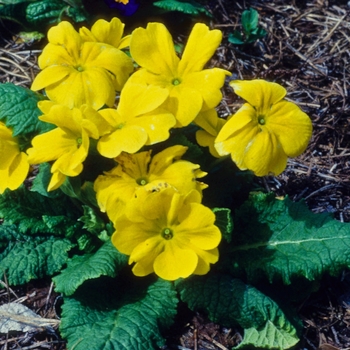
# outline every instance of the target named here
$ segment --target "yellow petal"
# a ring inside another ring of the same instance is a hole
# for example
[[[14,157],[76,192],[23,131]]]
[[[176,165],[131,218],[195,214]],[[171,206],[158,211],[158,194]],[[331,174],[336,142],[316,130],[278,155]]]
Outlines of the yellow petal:
[[[219,143],[226,140],[242,130],[242,129],[250,126],[250,128],[257,128],[258,124],[256,112],[252,106],[248,104],[244,104],[225,124],[220,131],[217,137],[215,143]]]
[[[49,43],[58,45],[59,46],[63,46],[68,53],[77,61],[79,57],[79,51],[82,40],[78,32],[74,28],[71,23],[66,21],[62,21],[56,26],[50,28],[48,32],[48,39]]]
[[[278,102],[283,99],[286,94],[286,90],[279,84],[257,79],[259,80],[243,81],[238,80],[230,82],[230,85],[234,90],[237,95],[241,97],[254,107],[260,113],[264,114],[269,111],[272,105]]]
[[[169,133],[170,128],[174,126],[176,123],[175,117],[170,113],[164,110],[158,109],[134,119],[128,124],[130,125],[134,124],[135,125],[143,128],[146,132],[148,136],[147,145],[151,145],[168,139],[170,134]]]
[[[38,73],[33,82],[31,88],[34,91],[40,90],[54,84],[59,83],[70,75],[70,74],[74,73],[74,71],[72,67],[66,66],[51,66],[46,68],[42,71]]]
[[[180,62],[178,71],[181,76],[189,73],[190,72],[194,72],[202,70],[204,66],[209,60],[215,52],[219,45],[222,39],[222,32],[219,30],[210,30],[206,25],[201,23],[196,23],[191,32]]]
[[[41,54],[38,59],[39,68],[44,69],[50,66],[55,66],[59,65],[68,66],[76,66],[78,63],[77,57],[71,55],[66,49],[64,45],[48,43],[44,48]],[[81,48],[79,46],[78,50]]]
[[[76,147],[76,140],[73,138],[67,138],[67,134],[57,127],[56,129],[55,129],[43,134],[35,136],[32,141],[33,147],[27,150],[28,158],[28,162],[31,164],[37,164],[50,161],[57,159],[65,153],[72,149],[72,147]]]
[[[95,22],[91,28],[90,32],[86,27],[82,27],[79,32],[84,41],[93,41],[110,44],[118,49],[123,33],[125,25],[118,18],[114,17],[110,22],[105,21],[107,20],[100,19]]]
[[[191,203],[187,206],[182,208],[182,209],[179,213],[178,219],[180,222],[176,229],[176,233],[184,235],[188,238],[193,245],[200,249],[207,250],[213,249],[217,247],[221,240],[221,233],[217,226],[214,225],[215,219],[215,215],[209,208],[197,203]]]
[[[166,280],[172,281],[181,278],[185,278],[190,276],[195,270],[198,263],[198,257],[193,250],[188,249],[184,249],[174,243],[170,240],[165,246],[164,252],[157,256],[154,262],[154,270],[157,275],[162,278]]]
[[[91,106],[96,110],[100,108],[105,104],[112,107],[115,97],[115,92],[112,78],[105,70],[98,68],[94,68],[81,72],[76,71],[72,73],[62,82],[46,87],[46,92],[49,98],[54,101],[64,105],[70,108],[79,107],[84,104],[87,104]]]
[[[175,77],[177,74],[177,67],[179,60],[175,53],[174,44],[171,35],[165,26],[160,23],[148,23],[147,28],[138,28],[133,31],[130,43],[130,51],[131,55],[138,64],[153,73],[158,74]]]
[[[203,101],[202,97],[200,93],[197,89],[190,87],[180,83],[180,84],[176,86],[170,91],[170,95],[164,106],[166,108],[172,113],[173,113],[177,121],[176,127],[182,127],[186,126],[192,122],[196,117],[200,111],[202,107]]]
[[[266,126],[276,135],[283,148],[283,149],[287,156],[291,157],[295,157],[301,154],[306,148],[311,137],[312,131],[312,124],[310,119],[307,114],[302,111],[298,106],[290,102],[282,101],[272,106],[271,115],[268,117]]]
[[[246,167],[254,172],[258,176],[265,176],[271,174],[276,176],[283,172],[286,167],[287,163],[287,157],[282,147],[277,138],[274,134],[264,130],[256,135],[254,140],[246,151],[244,159],[244,163]]]
[[[157,86],[138,84],[127,83],[124,87],[121,93],[120,100],[117,110],[120,115],[124,116],[126,120],[131,119],[134,117],[150,112],[154,110],[162,104],[167,98],[169,93],[167,89],[164,89]]]
[[[24,152],[19,152],[12,161],[11,165],[6,169],[0,169],[0,195],[8,188],[13,191],[19,187],[23,183],[27,176],[29,169],[29,164],[27,160],[27,156]]]
[[[188,75],[184,76],[182,80],[182,84],[189,88],[196,89],[200,94],[202,98],[203,102],[202,110],[210,109],[216,107],[220,102],[222,98],[221,88],[224,85],[225,77],[228,73],[227,71],[217,68],[212,68],[214,69],[209,69],[198,72],[189,73]]]
[[[181,145],[174,145],[176,146],[169,147],[165,149],[153,156],[149,171],[152,174],[161,174],[168,166],[174,162],[174,160],[180,159],[185,153],[187,150],[189,148]]]
[[[98,141],[97,148],[100,154],[108,158],[114,158],[118,156],[122,152],[134,153],[138,151],[143,146],[146,144],[148,137],[147,132],[141,127],[134,125],[129,125],[131,126],[126,126],[113,132],[110,134],[104,136]]]
[[[59,188],[62,185],[66,179],[66,175],[62,174],[62,173],[58,171],[53,173],[49,184],[48,187],[48,191],[52,191]]]
[[[209,272],[210,268],[210,264],[213,264],[217,262],[219,258],[219,252],[217,248],[215,248],[207,251],[203,250],[195,250],[198,256],[198,263],[196,268],[193,274],[198,275],[203,275]]]

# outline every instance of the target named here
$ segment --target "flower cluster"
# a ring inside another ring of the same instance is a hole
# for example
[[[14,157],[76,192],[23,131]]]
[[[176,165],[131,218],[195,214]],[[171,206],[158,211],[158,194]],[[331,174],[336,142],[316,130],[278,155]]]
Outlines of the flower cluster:
[[[47,191],[56,190],[72,177],[83,175],[85,164],[92,154],[108,163],[92,180],[99,210],[107,214],[115,230],[110,240],[121,253],[127,254],[135,275],[144,276],[154,272],[163,279],[170,280],[208,273],[211,264],[218,262],[221,233],[215,222],[215,216],[211,209],[202,204],[203,191],[208,186],[200,180],[207,174],[198,165],[184,158],[188,147],[168,140],[180,128],[196,128],[195,138],[200,146],[208,147],[211,155],[218,158],[229,155],[241,170],[249,169],[259,176],[281,173],[286,166],[287,158],[296,156],[304,151],[311,136],[312,126],[309,118],[293,103],[283,100],[286,90],[277,84],[263,81],[234,81],[230,84],[238,95],[248,102],[227,120],[219,117],[215,109],[222,99],[221,89],[230,72],[219,68],[204,68],[221,42],[222,34],[219,30],[210,30],[205,24],[195,24],[181,57],[176,53],[171,35],[162,23],[149,23],[146,28],[137,28],[129,36],[123,36],[124,24],[115,17],[109,22],[99,19],[90,29],[83,27],[77,32],[70,23],[64,21],[48,30],[48,43],[39,58],[40,71],[32,85],[32,90],[44,90],[48,100],[39,102],[38,107],[43,114],[38,119],[52,125],[54,129],[33,137],[31,146],[25,153],[20,151],[18,141],[4,123],[0,123],[1,193],[7,188],[12,190],[18,188],[26,177],[30,165],[51,162],[51,177]],[[126,6],[129,1],[116,1]],[[124,51],[128,46],[130,55]]]

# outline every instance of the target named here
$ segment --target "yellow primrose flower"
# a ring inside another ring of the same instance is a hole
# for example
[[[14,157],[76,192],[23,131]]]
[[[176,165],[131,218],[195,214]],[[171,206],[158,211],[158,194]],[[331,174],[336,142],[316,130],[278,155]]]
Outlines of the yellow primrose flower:
[[[46,114],[39,117],[40,120],[56,125],[58,127],[43,134],[34,137],[32,141],[32,148],[27,149],[28,157],[28,161],[32,164],[37,164],[45,162],[55,161],[51,167],[52,177],[48,187],[49,192],[60,187],[68,175],[72,177],[79,175],[83,169],[83,161],[87,158],[90,142],[89,138],[97,139],[103,134],[108,132],[110,126],[97,112],[89,106],[84,105],[79,108],[70,109],[62,105],[57,105],[49,101],[40,101],[37,106]]]
[[[23,152],[21,152],[19,146],[17,138],[12,136],[12,130],[7,127],[3,122],[0,122],[0,195],[7,189],[14,190],[18,188],[25,180],[29,170],[29,164],[27,160],[27,155]]]
[[[49,42],[44,49],[38,60],[39,66],[42,70],[36,77],[33,82],[31,89],[35,91],[44,89],[49,99],[55,102],[66,106],[70,108],[79,107],[84,104],[88,104],[97,110],[104,105],[113,106],[115,99],[115,91],[120,91],[133,70],[133,64],[131,59],[122,51],[108,44],[97,42],[86,42],[75,30],[69,22],[63,21],[57,25],[51,28],[48,32],[48,38]]]
[[[108,121],[112,128],[111,132],[100,139],[97,146],[99,153],[105,157],[110,158],[117,157],[121,152],[134,153],[141,149],[145,145],[151,145],[166,140],[169,136],[169,129],[174,126],[176,122],[174,116],[169,112],[163,109],[158,108],[168,96],[168,90],[155,86],[149,86],[138,84],[133,84],[128,82],[122,90],[119,103],[117,109],[106,108],[98,112]]]
[[[85,41],[105,43],[109,44],[119,49],[122,49],[129,46],[131,36],[130,35],[122,37],[125,25],[118,18],[114,17],[110,22],[102,19],[96,21],[92,26],[91,31],[85,27],[80,28],[79,33],[83,40]]]
[[[217,247],[221,239],[220,230],[214,225],[215,215],[211,210],[200,203],[201,196],[195,189],[186,195],[176,192],[172,187],[159,192],[148,193],[144,191],[138,191],[138,197],[132,200],[127,208],[126,215],[114,222],[115,231],[112,237],[112,243],[121,253],[130,255],[129,264],[136,263],[131,271],[137,276],[145,276],[153,272],[165,280],[175,280],[179,278],[186,278],[192,274],[203,275],[209,271],[210,265],[218,261],[218,251]]]
[[[100,176],[95,180],[94,187],[97,195],[97,199],[99,206],[102,211],[107,213],[111,221],[115,221],[120,216],[124,213],[126,205],[135,195],[136,192],[140,187],[150,192],[162,190],[170,187],[174,188],[180,193],[187,193],[195,188],[199,193],[208,186],[196,180],[207,175],[199,169],[199,165],[180,159],[187,149],[185,146],[176,145],[165,149],[151,158],[151,150],[131,155],[132,154],[123,153],[116,158],[118,166]]]
[[[222,32],[218,30],[210,30],[205,24],[197,23],[193,28],[182,56],[181,61],[176,55],[172,38],[166,27],[160,23],[149,23],[146,29],[140,28],[133,31],[130,44],[130,51],[133,58],[142,68],[132,75],[131,80],[135,82],[141,82],[166,88],[169,92],[169,96],[165,103],[165,107],[174,114],[177,120],[177,127],[185,126],[192,122],[200,111],[213,108],[221,101],[222,95],[220,89],[224,85],[225,75],[231,75],[227,71],[217,68],[203,70],[204,66],[212,56],[222,40]]]
[[[231,154],[232,159],[241,170],[250,169],[258,176],[264,176],[270,174],[278,175],[285,169],[287,162],[287,157],[295,157],[299,155],[306,149],[312,133],[312,124],[310,119],[296,104],[284,100],[287,91],[279,84],[258,80],[250,81],[234,81],[230,83],[236,94],[247,101],[224,125],[216,139],[215,147],[220,155]]]
[[[219,118],[215,109],[211,109],[204,112],[199,113],[199,114],[194,121],[194,123],[201,127],[204,130],[198,130],[195,135],[198,144],[203,147],[209,147],[210,154],[217,158],[221,158],[214,146],[215,139],[225,123],[226,123],[226,120],[222,118]]]

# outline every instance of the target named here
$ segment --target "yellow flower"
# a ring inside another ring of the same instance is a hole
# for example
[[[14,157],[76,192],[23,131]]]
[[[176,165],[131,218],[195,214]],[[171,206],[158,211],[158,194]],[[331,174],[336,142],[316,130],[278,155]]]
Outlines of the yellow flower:
[[[94,184],[94,188],[97,194],[97,199],[99,206],[102,211],[107,213],[111,221],[114,221],[124,213],[126,205],[135,195],[138,189],[142,188],[150,192],[157,191],[172,187],[180,193],[186,194],[195,188],[199,193],[208,186],[196,180],[207,175],[199,169],[199,165],[180,159],[182,155],[186,152],[187,147],[177,145],[165,149],[157,154],[151,159],[151,151],[146,151],[131,155],[124,153],[117,157],[118,166],[98,177]]]
[[[220,89],[223,85],[226,75],[231,74],[223,69],[216,68],[203,70],[204,66],[215,52],[222,39],[222,33],[218,30],[210,30],[206,25],[198,23],[193,28],[182,56],[181,61],[176,55],[171,35],[162,23],[149,23],[146,29],[140,28],[133,31],[130,44],[130,51],[133,58],[142,68],[132,75],[131,80],[159,86],[169,90],[169,96],[164,106],[174,114],[177,120],[177,127],[185,126],[192,122],[200,111],[213,108],[221,101],[222,95]]]
[[[41,120],[55,125],[58,127],[43,134],[34,137],[32,141],[32,148],[27,149],[28,157],[28,161],[32,164],[37,164],[45,162],[55,161],[50,169],[53,174],[47,190],[53,190],[61,186],[67,176],[73,177],[79,175],[83,169],[83,161],[87,158],[90,142],[89,138],[97,139],[109,130],[109,125],[97,112],[89,106],[84,105],[79,108],[70,109],[65,106],[55,104],[49,101],[42,101],[37,105],[45,114],[38,118]]]
[[[133,65],[131,59],[122,51],[108,44],[97,42],[86,42],[75,30],[69,22],[63,21],[57,25],[51,28],[48,33],[48,38],[49,42],[44,49],[38,60],[39,66],[42,70],[35,78],[32,85],[32,90],[36,90],[45,89],[47,96],[54,102],[68,106],[70,108],[79,107],[84,104],[88,104],[97,110],[105,104],[109,106],[113,106],[115,99],[115,90],[120,91],[133,70]]]
[[[96,21],[92,27],[91,31],[85,27],[80,28],[79,33],[83,40],[89,42],[97,42],[110,44],[118,49],[122,49],[129,46],[131,36],[130,35],[122,37],[125,25],[118,18],[114,17],[110,22],[102,19]]]
[[[179,278],[185,278],[193,274],[202,275],[208,272],[211,264],[218,261],[218,251],[217,247],[221,239],[220,230],[214,225],[215,215],[211,210],[200,203],[201,195],[195,189],[186,195],[181,194],[170,188],[159,192],[149,193],[140,190],[137,197],[130,202],[126,214],[114,223],[115,231],[112,237],[112,242],[119,251],[130,256],[129,264],[136,262],[132,270],[136,276],[145,276],[153,272],[165,280],[175,280]]]
[[[210,154],[217,158],[221,158],[214,146],[215,139],[225,123],[226,123],[226,120],[222,118],[219,118],[215,109],[211,109],[204,112],[199,113],[199,114],[194,121],[194,123],[201,127],[204,130],[198,130],[195,135],[198,144],[203,147],[209,147]]]
[[[117,109],[104,109],[98,112],[109,122],[113,130],[99,140],[97,147],[100,154],[108,158],[113,158],[118,156],[121,152],[134,153],[141,149],[145,145],[151,145],[166,140],[169,136],[169,129],[174,126],[176,122],[174,116],[169,112],[158,107],[164,102],[168,95],[168,91],[159,87],[134,84],[128,82],[122,90],[119,103]]]
[[[17,138],[12,136],[12,130],[7,127],[4,123],[0,122],[0,194],[2,194],[8,187],[11,191],[17,189],[25,180],[29,170],[29,164],[27,160],[27,155],[20,150]]]
[[[270,174],[278,175],[285,169],[287,162],[287,157],[295,157],[299,155],[306,149],[312,133],[312,124],[310,119],[296,104],[283,100],[286,90],[280,85],[262,80],[253,80],[251,81],[234,81],[230,83],[236,94],[248,101],[224,125],[216,139],[215,147],[220,155],[231,154],[232,159],[241,170],[250,169],[258,176],[264,176]]]

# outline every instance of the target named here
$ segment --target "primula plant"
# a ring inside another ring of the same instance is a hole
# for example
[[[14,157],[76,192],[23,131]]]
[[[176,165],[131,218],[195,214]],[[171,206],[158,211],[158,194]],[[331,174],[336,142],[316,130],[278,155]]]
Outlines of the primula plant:
[[[252,180],[254,176],[278,175],[286,168],[288,157],[296,157],[306,149],[312,133],[312,121],[297,105],[285,99],[287,91],[279,84],[262,80],[230,80],[231,72],[216,67],[208,68],[208,63],[221,42],[222,33],[200,23],[195,24],[181,55],[176,54],[173,40],[166,26],[160,23],[151,23],[123,37],[124,25],[117,17],[109,21],[99,20],[89,29],[83,26],[78,32],[69,22],[63,21],[49,30],[47,44],[39,58],[40,73],[34,79],[31,90],[10,84],[0,84],[0,272],[10,285],[24,284],[34,279],[49,277],[53,279],[56,290],[64,299],[59,330],[72,350],[129,349],[158,349],[165,344],[164,332],[172,325],[180,302],[192,310],[204,312],[212,321],[227,327],[240,327],[244,336],[237,349],[259,348],[288,349],[297,345],[301,328],[294,305],[311,290],[324,273],[335,275],[349,265],[350,226],[333,220],[328,214],[312,214],[303,202],[295,203],[286,198],[275,198],[274,194],[256,191]],[[222,98],[221,89],[227,80],[233,92],[244,100],[241,108],[228,118],[221,117],[216,109]]]

